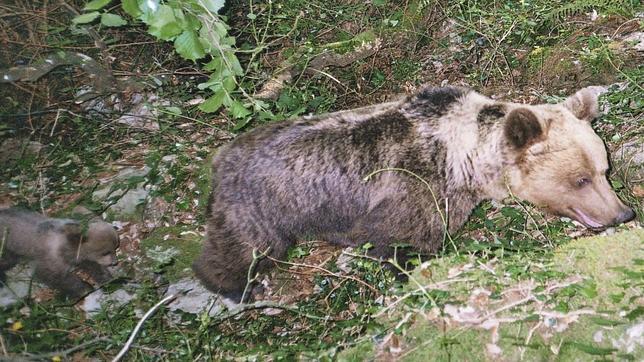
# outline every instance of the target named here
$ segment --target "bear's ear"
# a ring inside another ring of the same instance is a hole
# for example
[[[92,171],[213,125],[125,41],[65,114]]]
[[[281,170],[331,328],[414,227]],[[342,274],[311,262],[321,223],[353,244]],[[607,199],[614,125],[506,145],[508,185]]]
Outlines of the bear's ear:
[[[527,108],[518,108],[511,111],[506,117],[504,128],[504,136],[512,146],[518,149],[523,148],[534,143],[536,140],[540,139],[543,134],[542,128],[535,114]]]
[[[599,115],[598,104],[598,96],[607,91],[606,88],[599,86],[590,86],[580,90],[566,99],[562,104],[574,114],[578,119],[590,122]]]

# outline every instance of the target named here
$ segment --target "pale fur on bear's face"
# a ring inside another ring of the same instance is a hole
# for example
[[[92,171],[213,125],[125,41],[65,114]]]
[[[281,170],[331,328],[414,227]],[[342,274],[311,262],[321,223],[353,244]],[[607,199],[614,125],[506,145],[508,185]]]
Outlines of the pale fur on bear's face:
[[[515,195],[534,204],[545,208],[554,213],[570,217],[592,228],[601,228],[633,219],[634,212],[622,203],[612,189],[606,177],[609,166],[607,153],[604,144],[591,127],[590,121],[597,116],[597,98],[600,92],[598,87],[589,87],[581,90],[561,104],[530,107],[538,120],[542,133],[520,150],[516,165],[508,174],[510,188]]]

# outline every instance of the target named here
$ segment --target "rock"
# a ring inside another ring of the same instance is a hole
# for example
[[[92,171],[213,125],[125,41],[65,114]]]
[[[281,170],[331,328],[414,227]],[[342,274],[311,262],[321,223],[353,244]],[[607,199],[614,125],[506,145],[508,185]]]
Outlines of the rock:
[[[18,160],[27,157],[37,156],[45,147],[44,145],[38,142],[19,138],[11,138],[4,141],[0,147],[0,164],[4,164]]]
[[[641,321],[629,327],[621,337],[612,341],[613,348],[616,348],[622,352],[631,354],[637,350],[641,351],[644,346],[644,321]]]
[[[127,125],[134,128],[152,131],[156,131],[160,129],[157,120],[159,113],[158,109],[170,105],[170,101],[159,98],[156,94],[148,92],[136,92],[131,94],[126,101],[121,95],[112,94],[106,97],[96,97],[85,101],[84,94],[94,94],[92,88],[86,88],[77,93],[76,98],[80,100],[81,106],[85,111],[98,113],[100,115],[115,113],[123,113],[115,122]]]
[[[7,307],[16,303],[28,296],[33,272],[33,269],[27,265],[19,265],[6,272],[6,283],[0,283],[1,287],[0,288],[0,308]],[[35,286],[40,284],[34,283]]]
[[[621,145],[617,150],[613,152],[611,156],[616,166],[616,169],[623,167],[627,168],[626,173],[630,179],[641,180],[644,176],[644,140],[636,138]]]
[[[347,274],[352,273],[350,272],[354,269],[352,267],[352,263],[355,259],[355,257],[347,254],[345,253],[352,253],[354,252],[353,248],[349,247],[344,249],[342,254],[337,258],[336,263],[337,267],[343,272]]]
[[[628,35],[622,39],[625,44],[626,44],[625,47],[634,49],[635,50],[639,52],[644,52],[644,32],[635,32]]]
[[[177,296],[168,306],[171,311],[175,312],[179,311],[194,314],[199,314],[207,311],[211,317],[221,312],[224,307],[230,308],[238,304],[209,291],[204,287],[195,279],[191,277],[186,277],[170,285],[164,297],[173,294]]]
[[[613,153],[613,157],[617,160],[624,162],[629,162],[636,166],[640,166],[644,165],[644,140],[640,139],[635,139],[622,145],[621,145],[619,149]]]
[[[86,313],[86,318],[91,318],[95,316],[105,309],[110,310],[117,308],[131,301],[135,297],[124,289],[119,289],[112,293],[106,295],[100,288],[87,296],[79,307]]]
[[[159,113],[156,109],[162,106],[166,106],[170,104],[167,100],[159,99],[157,95],[154,94],[136,93],[130,99],[131,108],[127,111],[125,115],[121,116],[117,121],[119,123],[125,124],[135,128],[155,131],[159,130],[159,125],[156,119]]]
[[[170,204],[161,197],[152,197],[149,202],[146,203],[143,213],[143,219],[151,223],[156,226],[160,225],[163,218],[170,209]]]
[[[145,186],[143,181],[137,183],[135,187],[128,190],[116,189],[111,192],[112,187],[116,187],[119,183],[126,183],[131,179],[135,177],[144,178],[151,169],[146,166],[139,168],[127,168],[123,169],[116,175],[107,180],[105,184],[93,193],[92,199],[105,202],[107,199],[118,198],[118,200],[109,206],[108,211],[114,214],[116,218],[125,218],[130,217],[136,214],[138,209],[139,205],[145,205],[149,195],[150,189],[149,185]]]

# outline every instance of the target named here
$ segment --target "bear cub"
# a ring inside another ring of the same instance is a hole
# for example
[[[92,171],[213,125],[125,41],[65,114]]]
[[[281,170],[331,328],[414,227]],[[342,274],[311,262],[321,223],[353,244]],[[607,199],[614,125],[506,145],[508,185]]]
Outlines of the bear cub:
[[[34,264],[34,275],[36,279],[76,300],[94,289],[73,272],[76,268],[86,273],[97,283],[105,283],[112,278],[107,266],[116,265],[116,256],[115,251],[119,245],[119,237],[112,225],[103,221],[90,222],[85,233],[80,222],[69,219],[49,218],[34,212],[12,208],[0,210],[0,283],[5,280],[4,272],[14,266],[22,259]]]

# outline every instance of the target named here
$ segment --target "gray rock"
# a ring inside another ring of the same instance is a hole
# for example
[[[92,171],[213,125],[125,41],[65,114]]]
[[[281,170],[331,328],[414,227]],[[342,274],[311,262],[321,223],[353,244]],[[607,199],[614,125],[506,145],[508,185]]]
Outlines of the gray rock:
[[[86,313],[87,318],[91,318],[97,315],[102,310],[106,308],[109,310],[114,309],[128,303],[130,301],[135,297],[124,289],[119,289],[112,293],[106,295],[100,288],[87,296],[79,307]]]
[[[28,296],[33,272],[33,268],[27,265],[17,265],[17,266],[6,272],[6,280],[5,284],[0,283],[0,308],[7,307],[16,303]]]
[[[195,279],[191,277],[186,277],[170,285],[164,297],[173,294],[177,296],[168,306],[171,311],[175,312],[179,311],[194,314],[199,314],[207,311],[211,317],[221,312],[224,307],[231,308],[238,304],[209,291],[204,287]]]
[[[627,162],[634,166],[640,166],[644,165],[644,140],[636,138],[620,146],[618,150],[613,153],[613,158],[622,162]]]
[[[345,252],[349,253],[353,253],[354,252],[353,248],[349,247],[348,247],[343,250],[343,251],[341,255],[337,258],[336,263],[337,267],[343,272],[347,274],[351,273],[353,269],[351,264],[355,259],[355,257],[347,254]]]
[[[8,163],[26,157],[38,155],[45,147],[44,145],[38,142],[20,138],[11,138],[4,141],[0,147],[0,163]]]
[[[635,32],[630,34],[623,38],[623,42],[630,44],[629,48],[630,47],[639,52],[644,52],[644,32]]]
[[[611,155],[612,159],[614,162],[616,170],[624,170],[630,179],[640,179],[644,178],[644,139],[636,138],[623,144],[615,151]]]
[[[118,200],[109,206],[108,210],[117,217],[127,217],[135,214],[139,205],[145,205],[149,195],[150,190],[150,186],[143,186],[144,182],[138,183],[135,187],[128,190],[117,190],[110,192],[113,186],[122,183],[126,183],[131,177],[145,177],[151,169],[146,166],[139,168],[127,168],[123,169],[116,175],[110,179],[104,185],[94,192],[92,196],[94,200],[105,201],[114,198],[118,198]]]

